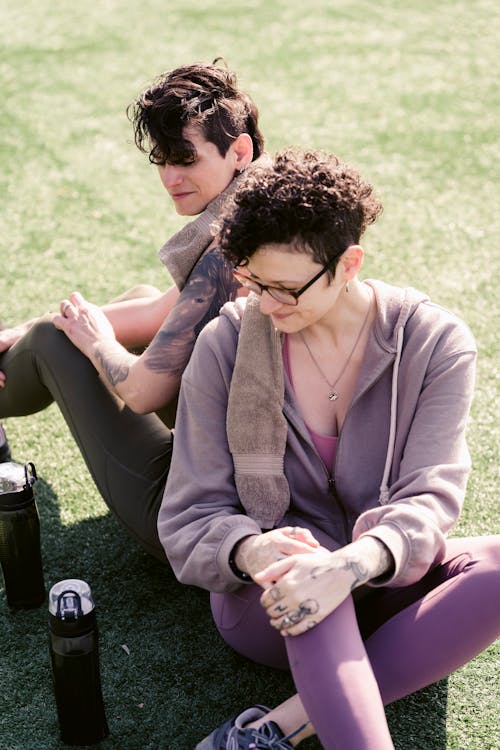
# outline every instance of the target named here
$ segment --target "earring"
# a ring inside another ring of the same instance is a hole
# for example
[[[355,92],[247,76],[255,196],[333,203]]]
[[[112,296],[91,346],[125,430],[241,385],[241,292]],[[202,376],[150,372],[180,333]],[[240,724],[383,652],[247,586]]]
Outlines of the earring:
[[[347,281],[345,287],[346,294],[347,293],[349,293],[349,281]]]
[[[247,166],[244,166],[239,169],[239,173],[241,174],[245,171],[246,167]]]

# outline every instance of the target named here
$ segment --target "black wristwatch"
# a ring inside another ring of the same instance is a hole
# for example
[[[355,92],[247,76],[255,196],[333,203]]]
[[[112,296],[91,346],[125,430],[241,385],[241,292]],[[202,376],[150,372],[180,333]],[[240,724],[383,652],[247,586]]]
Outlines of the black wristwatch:
[[[251,576],[247,573],[240,570],[237,566],[235,560],[235,556],[237,548],[241,540],[235,544],[232,549],[228,560],[229,566],[234,575],[244,582],[248,582],[252,581]]]

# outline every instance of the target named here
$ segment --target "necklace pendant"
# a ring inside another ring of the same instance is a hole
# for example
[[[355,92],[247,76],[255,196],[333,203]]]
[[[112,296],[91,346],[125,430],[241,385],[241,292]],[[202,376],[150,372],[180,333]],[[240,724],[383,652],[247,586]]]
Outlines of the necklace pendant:
[[[331,390],[328,394],[328,399],[331,401],[336,401],[339,397],[339,396],[335,391]]]

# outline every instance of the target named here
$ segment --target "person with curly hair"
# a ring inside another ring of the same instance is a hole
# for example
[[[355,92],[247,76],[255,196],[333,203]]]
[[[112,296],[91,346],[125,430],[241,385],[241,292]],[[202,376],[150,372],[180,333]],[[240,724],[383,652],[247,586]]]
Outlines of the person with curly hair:
[[[170,463],[173,421],[181,376],[201,328],[217,314],[224,303],[248,292],[234,278],[231,268],[219,250],[213,224],[244,171],[265,160],[256,104],[238,87],[235,74],[215,62],[211,64],[192,64],[164,73],[150,85],[128,109],[137,145],[157,168],[161,180],[178,214],[195,218],[165,243],[158,254],[176,282],[164,293],[141,284],[100,309],[75,292],[61,302],[59,314],[52,314],[0,332],[0,418],[28,415],[57,402],[102,497],[131,535],[156,557],[167,562],[157,534],[157,516]],[[0,426],[0,461],[12,457],[4,430]]]
[[[326,750],[387,750],[394,747],[386,721],[384,706],[448,675],[490,645],[500,632],[500,600],[491,594],[500,586],[500,537],[446,538],[460,515],[470,468],[465,432],[474,385],[476,345],[465,323],[417,290],[360,278],[364,255],[360,237],[383,210],[371,187],[354,168],[327,153],[289,150],[277,156],[272,166],[257,170],[236,190],[233,206],[222,219],[220,246],[235,269],[235,277],[252,292],[248,298],[225,304],[220,317],[208,324],[200,335],[181,385],[173,462],[159,516],[159,535],[178,580],[210,590],[213,619],[224,640],[242,655],[262,664],[291,670],[298,694],[273,709],[257,704],[226,721],[197,744],[197,750],[288,749],[315,732]]]

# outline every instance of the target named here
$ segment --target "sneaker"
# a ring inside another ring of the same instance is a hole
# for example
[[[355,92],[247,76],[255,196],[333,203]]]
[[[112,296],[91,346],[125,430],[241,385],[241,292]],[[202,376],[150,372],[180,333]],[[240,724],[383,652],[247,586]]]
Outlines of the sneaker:
[[[288,740],[301,731],[304,727],[302,727],[285,737],[276,723],[272,721],[266,722],[257,729],[247,727],[248,724],[266,715],[271,709],[257,705],[228,720],[198,744],[195,750],[292,750],[292,746]]]
[[[7,439],[5,431],[2,425],[0,423],[0,463],[10,462],[11,458],[11,453],[9,445]]]

